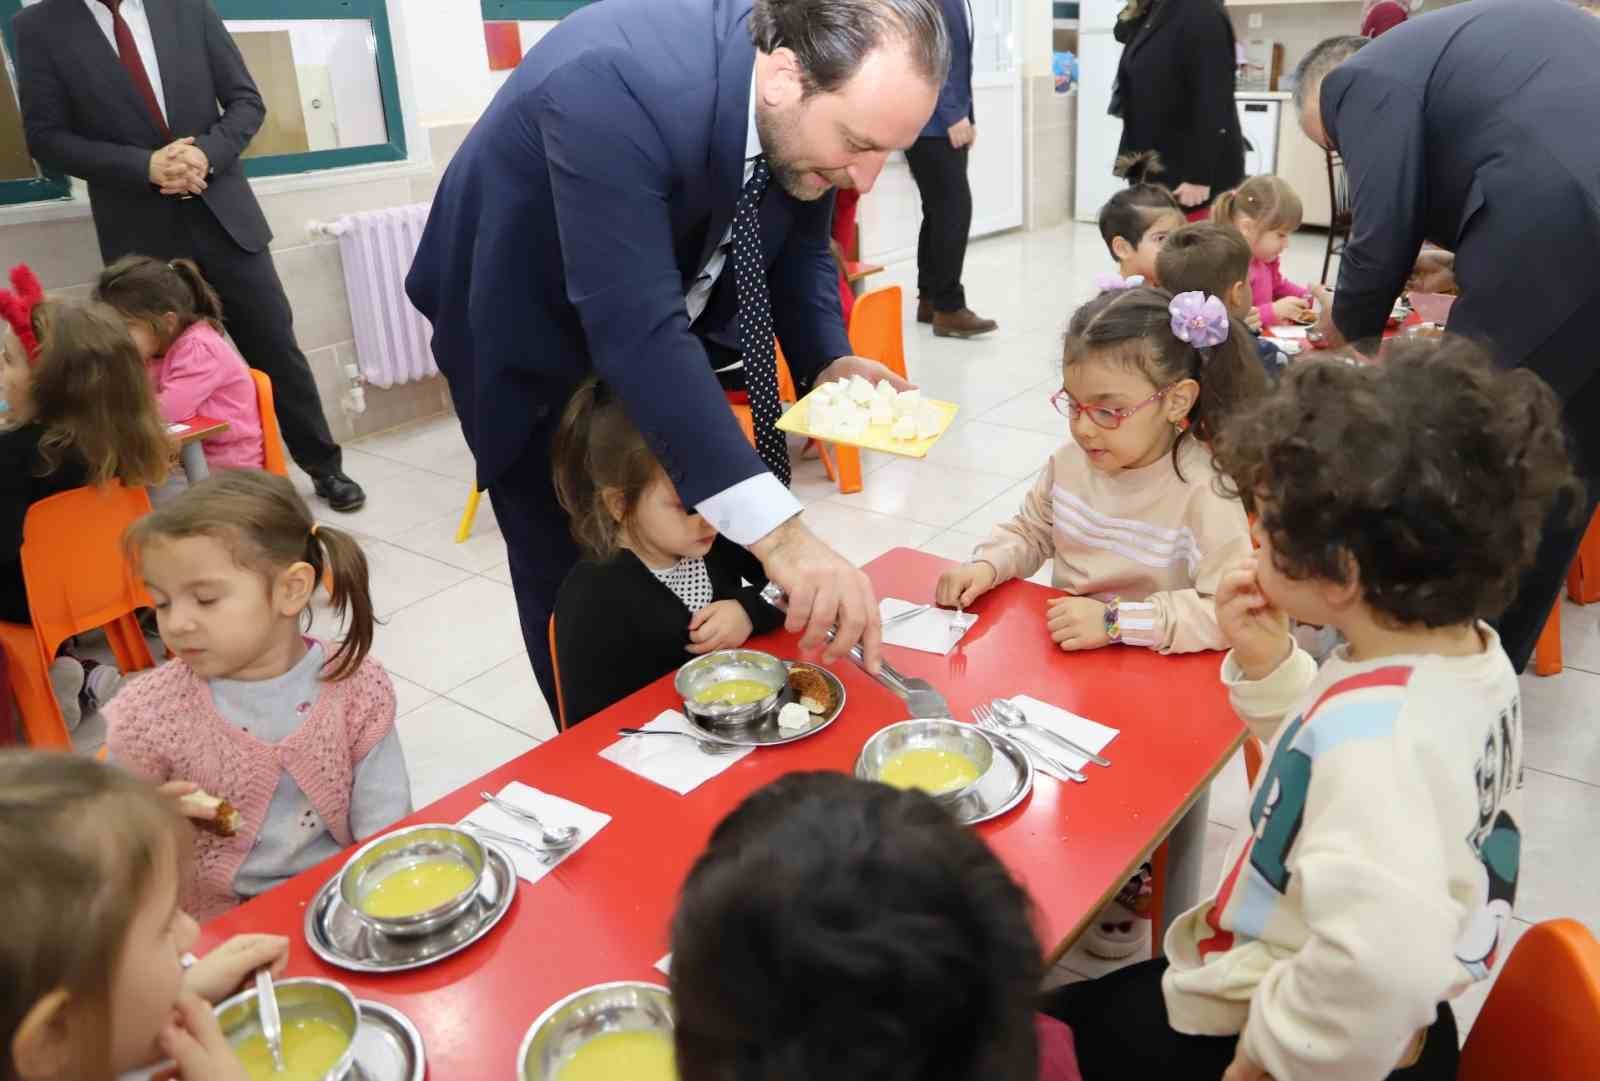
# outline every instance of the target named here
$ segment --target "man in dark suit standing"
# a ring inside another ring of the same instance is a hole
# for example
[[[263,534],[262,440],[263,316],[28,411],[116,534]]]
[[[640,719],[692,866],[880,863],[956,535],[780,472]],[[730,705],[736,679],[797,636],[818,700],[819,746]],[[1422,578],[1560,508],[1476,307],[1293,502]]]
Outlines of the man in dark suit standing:
[[[969,177],[970,151],[977,138],[972,85],[973,26],[970,0],[939,0],[952,42],[952,62],[934,113],[918,140],[904,152],[921,197],[923,218],[918,241],[918,323],[931,324],[935,336],[972,338],[998,329],[996,321],[980,317],[968,307],[962,279],[973,209]]]
[[[559,415],[577,384],[592,371],[619,396],[681,495],[721,532],[758,555],[770,579],[791,594],[789,625],[814,649],[837,621],[833,658],[861,640],[874,665],[879,641],[877,608],[866,576],[810,534],[787,487],[789,462],[777,419],[774,331],[803,393],[819,379],[851,374],[888,377],[882,365],[849,355],[828,242],[833,186],[870,189],[890,151],[912,143],[931,113],[948,65],[949,43],[935,0],[607,0],[569,15],[530,52],[465,140],[442,180],[407,286],[412,302],[433,322],[433,346],[509,546],[510,566],[530,659],[548,699],[554,696],[546,628],[557,590],[577,556],[551,480],[550,443]],[[760,454],[747,444],[729,410],[724,388],[749,391]]]
[[[1501,365],[1527,367],[1550,384],[1563,401],[1577,466],[1590,487],[1586,503],[1558,509],[1546,528],[1535,566],[1522,581],[1517,600],[1497,624],[1506,651],[1519,671],[1529,659],[1600,495],[1600,354],[1595,342],[1600,305],[1600,141],[1592,137],[1600,108],[1600,21],[1556,0],[1475,0],[1397,25],[1375,42],[1356,37],[1325,40],[1301,62],[1296,92],[1302,127],[1313,141],[1343,154],[1353,199],[1353,230],[1341,264],[1330,329],[1334,343],[1376,341],[1410,274],[1431,269],[1418,253],[1424,239],[1455,253],[1454,271],[1461,295],[1450,315],[1448,330],[1487,341]]]
[[[312,373],[294,337],[292,311],[267,248],[272,235],[239,160],[265,117],[265,106],[238,49],[209,0],[43,0],[14,17],[19,95],[27,142],[33,157],[45,166],[86,180],[102,258],[108,263],[131,252],[165,259],[194,258],[223,301],[225,325],[247,362],[271,377],[282,435],[292,457],[314,480],[317,493],[337,511],[355,511],[365,503],[365,492],[342,472],[341,450],[331,435]]]

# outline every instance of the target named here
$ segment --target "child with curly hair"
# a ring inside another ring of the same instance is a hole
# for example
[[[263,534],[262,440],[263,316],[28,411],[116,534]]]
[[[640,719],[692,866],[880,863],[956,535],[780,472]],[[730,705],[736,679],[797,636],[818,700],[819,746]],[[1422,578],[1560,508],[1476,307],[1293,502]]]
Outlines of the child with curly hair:
[[[1177,919],[1165,937],[1165,958],[1054,992],[1046,1011],[1072,1025],[1085,1080],[1133,1077],[1299,1081],[1454,1081],[1459,1050],[1449,1000],[1491,973],[1516,896],[1520,847],[1522,747],[1518,680],[1489,623],[1511,600],[1554,500],[1576,487],[1552,390],[1526,370],[1497,372],[1473,344],[1447,339],[1398,345],[1382,367],[1316,361],[1291,367],[1274,397],[1234,419],[1218,438],[1218,464],[1255,513],[1259,551],[1230,570],[1217,589],[1217,619],[1232,648],[1221,669],[1235,708],[1269,751],[1251,798],[1250,821],[1214,895]],[[1319,669],[1289,636],[1288,620],[1335,626],[1348,642]]]

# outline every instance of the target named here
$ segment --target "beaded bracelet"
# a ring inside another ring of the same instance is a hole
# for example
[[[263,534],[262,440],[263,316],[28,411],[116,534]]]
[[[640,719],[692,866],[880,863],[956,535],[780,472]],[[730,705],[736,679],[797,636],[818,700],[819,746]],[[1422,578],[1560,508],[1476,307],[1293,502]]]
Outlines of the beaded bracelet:
[[[1104,625],[1105,634],[1110,643],[1119,643],[1121,639],[1121,631],[1119,617],[1119,600],[1118,596],[1113,596],[1105,602]]]

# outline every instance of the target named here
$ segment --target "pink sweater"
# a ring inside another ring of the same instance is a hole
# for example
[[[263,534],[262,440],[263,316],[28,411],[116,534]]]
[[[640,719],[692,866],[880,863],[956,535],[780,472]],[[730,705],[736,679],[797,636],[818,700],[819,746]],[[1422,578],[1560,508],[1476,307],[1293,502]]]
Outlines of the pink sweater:
[[[244,827],[228,839],[197,830],[193,870],[183,892],[184,909],[201,921],[224,912],[239,902],[231,886],[265,819],[282,771],[288,771],[340,845],[354,843],[348,817],[356,766],[394,727],[396,706],[392,683],[380,664],[369,656],[352,676],[339,682],[324,681],[314,706],[291,737],[271,745],[230,724],[215,710],[207,684],[177,658],[127,683],[103,710],[109,724],[108,745],[115,762],[157,784],[173,780],[193,781],[211,795],[228,800],[242,817]]]
[[[228,423],[228,431],[202,442],[205,459],[212,469],[262,468],[264,462],[262,427],[255,386],[246,363],[221,334],[203,320],[189,327],[175,340],[164,355],[151,361],[150,372],[162,415],[170,424],[200,415]]]
[[[1249,283],[1251,288],[1253,303],[1257,306],[1264,328],[1282,324],[1273,309],[1273,301],[1287,297],[1309,298],[1311,294],[1309,289],[1286,279],[1280,269],[1280,260],[1274,260],[1270,263],[1252,258],[1249,270]]]

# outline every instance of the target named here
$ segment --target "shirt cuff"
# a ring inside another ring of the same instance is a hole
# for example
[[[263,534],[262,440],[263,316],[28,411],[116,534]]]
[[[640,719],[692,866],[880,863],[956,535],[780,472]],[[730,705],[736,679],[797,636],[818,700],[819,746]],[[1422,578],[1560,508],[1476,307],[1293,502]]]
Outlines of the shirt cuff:
[[[696,510],[722,534],[735,543],[747,548],[802,511],[802,505],[772,473],[763,471],[740,482],[708,498],[697,505]]]

